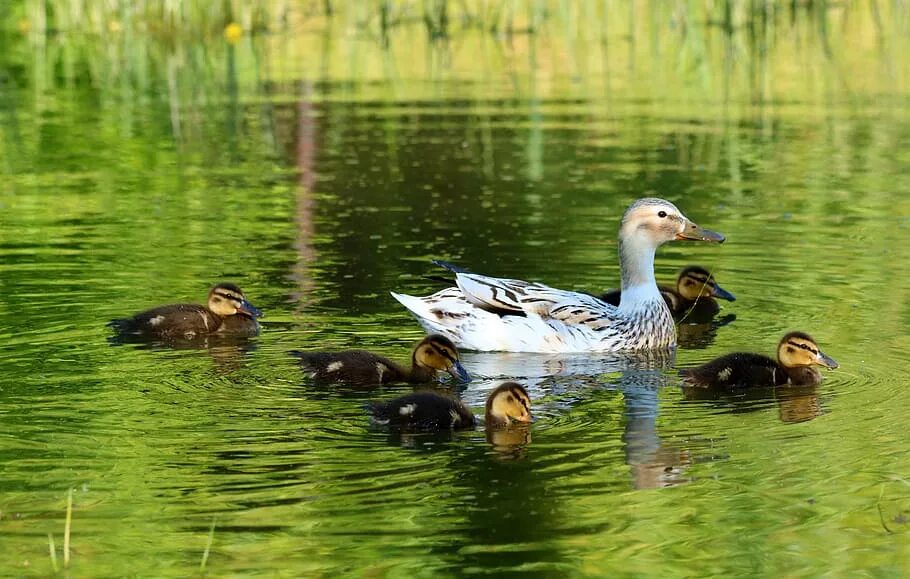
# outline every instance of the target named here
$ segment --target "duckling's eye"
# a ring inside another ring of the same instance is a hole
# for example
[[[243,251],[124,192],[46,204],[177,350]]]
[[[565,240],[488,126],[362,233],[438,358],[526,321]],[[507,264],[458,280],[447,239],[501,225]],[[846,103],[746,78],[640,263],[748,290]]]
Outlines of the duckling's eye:
[[[514,399],[512,395],[508,395],[507,397],[507,401],[511,403],[512,402],[514,402]]]
[[[658,217],[663,218],[667,217],[667,213],[664,211],[662,210],[658,212]]]

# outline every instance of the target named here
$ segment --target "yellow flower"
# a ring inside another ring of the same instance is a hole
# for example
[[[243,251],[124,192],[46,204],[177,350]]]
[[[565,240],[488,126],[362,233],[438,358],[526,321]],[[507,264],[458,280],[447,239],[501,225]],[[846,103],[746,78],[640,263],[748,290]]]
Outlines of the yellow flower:
[[[224,35],[226,39],[229,43],[234,44],[239,41],[243,34],[243,28],[239,24],[232,22],[227,25],[224,30]]]

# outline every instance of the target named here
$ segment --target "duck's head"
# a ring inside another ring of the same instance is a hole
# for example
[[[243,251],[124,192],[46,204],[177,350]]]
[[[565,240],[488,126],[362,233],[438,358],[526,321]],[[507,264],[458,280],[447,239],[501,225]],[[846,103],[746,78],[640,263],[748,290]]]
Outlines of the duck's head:
[[[655,198],[644,198],[636,201],[627,209],[623,217],[620,229],[620,240],[634,240],[652,247],[656,247],[666,242],[674,240],[691,240],[722,243],[725,239],[722,234],[702,228],[686,218],[676,206],[666,200]]]
[[[693,301],[707,296],[731,301],[735,301],[735,296],[719,286],[711,273],[701,266],[694,265],[685,267],[679,274],[677,281],[677,292],[689,301]]]
[[[529,423],[532,418],[530,411],[530,398],[524,387],[514,382],[506,382],[499,386],[490,393],[487,400],[485,414],[488,427],[497,427],[506,426],[514,422]]]
[[[207,303],[209,309],[218,315],[224,317],[239,314],[243,314],[254,318],[263,316],[263,312],[247,301],[243,293],[239,287],[231,283],[219,283],[210,290]]]
[[[813,338],[804,332],[790,332],[783,337],[779,344],[777,353],[780,364],[786,368],[806,367],[817,365],[833,369],[838,367],[838,363],[822,352]]]
[[[425,337],[416,347],[413,354],[413,364],[418,367],[429,368],[436,371],[446,371],[457,380],[463,382],[470,382],[470,376],[460,362],[458,352],[453,342],[442,335],[435,334]]]

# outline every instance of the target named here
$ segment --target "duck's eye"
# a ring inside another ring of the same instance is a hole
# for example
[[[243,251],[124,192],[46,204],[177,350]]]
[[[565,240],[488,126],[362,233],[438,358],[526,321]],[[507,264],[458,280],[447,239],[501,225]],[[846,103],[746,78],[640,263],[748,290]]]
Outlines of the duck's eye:
[[[658,217],[663,218],[667,217],[667,212],[662,210],[658,212]]]

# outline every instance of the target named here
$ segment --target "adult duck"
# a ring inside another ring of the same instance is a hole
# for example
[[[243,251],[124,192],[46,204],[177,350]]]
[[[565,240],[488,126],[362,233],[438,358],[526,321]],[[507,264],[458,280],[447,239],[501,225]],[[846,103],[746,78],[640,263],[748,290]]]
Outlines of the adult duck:
[[[675,345],[676,331],[672,315],[654,279],[654,258],[657,247],[674,239],[723,243],[724,237],[720,234],[700,227],[685,217],[675,205],[662,199],[646,198],[635,202],[626,210],[620,226],[619,241],[622,298],[618,308],[586,293],[556,289],[539,283],[456,272],[456,285],[426,297],[416,297],[392,292],[393,296],[413,313],[427,331],[448,336],[459,348],[484,351],[540,352],[544,353],[598,351],[607,352],[666,348]]]

